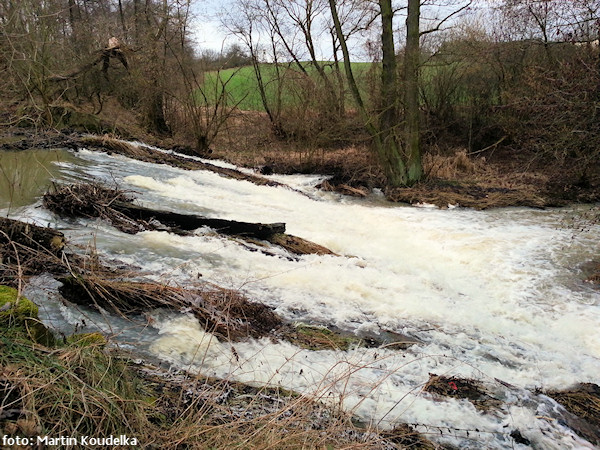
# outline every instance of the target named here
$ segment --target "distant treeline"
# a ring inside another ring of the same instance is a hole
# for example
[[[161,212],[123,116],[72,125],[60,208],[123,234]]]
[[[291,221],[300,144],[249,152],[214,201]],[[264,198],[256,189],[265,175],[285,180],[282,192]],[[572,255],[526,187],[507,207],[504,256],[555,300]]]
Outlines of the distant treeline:
[[[215,50],[209,49],[202,50],[199,58],[206,70],[212,71],[226,69],[248,66],[252,64],[252,58],[246,50],[244,50],[240,44],[234,43],[229,46],[220,52]]]

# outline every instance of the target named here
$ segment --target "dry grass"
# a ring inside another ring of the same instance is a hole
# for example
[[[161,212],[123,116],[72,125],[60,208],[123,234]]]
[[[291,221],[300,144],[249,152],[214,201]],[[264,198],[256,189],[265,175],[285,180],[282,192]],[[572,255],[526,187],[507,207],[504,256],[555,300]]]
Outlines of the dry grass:
[[[433,150],[423,155],[423,165],[427,180],[411,188],[386,188],[386,197],[391,201],[409,203],[429,203],[443,208],[453,205],[483,209],[494,207],[519,206],[541,207],[556,203],[544,195],[549,179],[548,175],[529,170],[526,166],[506,168],[488,162],[486,158],[470,155],[462,148],[450,155],[437,153]],[[265,167],[278,173],[317,173],[332,176],[318,188],[358,197],[364,196],[373,188],[383,188],[387,185],[383,174],[366,143],[358,143],[341,148],[327,149],[307,149],[289,142],[278,141],[272,137],[267,129],[262,136],[245,137],[255,143],[247,147],[232,145],[218,145],[214,155],[238,165],[260,168]],[[244,122],[255,124],[260,130],[261,117],[247,114],[237,120],[241,123],[230,131],[235,134],[242,131]]]
[[[545,394],[552,398],[559,403],[570,413],[575,417],[566,417],[566,423],[581,436],[597,446],[600,446],[600,385],[589,383],[583,383],[567,390],[546,392]]]
[[[489,168],[486,164],[485,158],[481,158],[473,159],[468,156],[466,150],[457,150],[454,155],[448,156],[426,153],[423,158],[423,168],[428,177],[450,180],[465,177],[471,177],[489,172]]]
[[[560,403],[571,413],[585,420],[595,428],[600,430],[600,386],[589,383],[577,386],[573,389],[565,391],[554,391],[546,393],[559,403]]]
[[[479,209],[514,206],[544,207],[552,204],[552,200],[547,197],[541,192],[547,181],[547,177],[534,172],[503,172],[495,166],[488,163],[485,158],[471,158],[464,150],[460,150],[450,156],[426,154],[423,162],[428,181],[409,188],[394,188],[386,190],[386,197],[392,201],[413,204],[423,203],[436,205],[441,208],[445,208],[451,205]]]
[[[105,309],[122,316],[145,313],[157,308],[189,311],[195,315],[205,330],[227,340],[238,340],[250,337],[258,338],[267,335],[274,329],[282,326],[282,320],[271,309],[260,303],[251,302],[238,293],[209,284],[204,284],[201,289],[187,289],[156,283],[105,279],[92,275],[73,276],[61,279],[63,286],[59,289],[63,297],[77,304],[86,305],[91,304],[100,309]]]

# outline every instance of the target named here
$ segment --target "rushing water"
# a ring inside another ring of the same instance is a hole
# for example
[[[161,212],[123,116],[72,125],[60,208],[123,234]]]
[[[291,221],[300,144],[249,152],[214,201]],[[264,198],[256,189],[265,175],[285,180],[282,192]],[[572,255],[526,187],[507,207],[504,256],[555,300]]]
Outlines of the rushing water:
[[[580,265],[598,256],[599,226],[593,224],[578,232],[568,225],[579,210],[536,210],[516,208],[479,212],[458,208],[445,210],[392,206],[376,195],[367,200],[356,200],[314,190],[317,176],[272,176],[293,188],[263,186],[227,179],[207,171],[186,171],[83,150],[63,157],[44,172],[61,181],[98,179],[136,192],[142,204],[170,210],[252,222],[286,222],[288,232],[328,247],[341,256],[304,256],[293,260],[281,250],[276,257],[253,252],[231,240],[200,230],[193,236],[180,236],[157,231],[128,236],[99,221],[64,221],[35,204],[10,210],[11,215],[62,228],[72,243],[94,246],[104,255],[141,268],[151,278],[175,284],[191,283],[199,278],[244,292],[250,298],[272,306],[280,315],[295,321],[324,323],[361,333],[386,330],[411,336],[421,342],[405,351],[389,348],[310,352],[286,343],[275,344],[265,340],[227,344],[204,332],[192,316],[157,311],[135,322],[67,308],[49,294],[52,282],[41,276],[28,293],[43,306],[48,323],[66,332],[96,325],[145,357],[153,356],[178,367],[240,381],[280,385],[337,404],[368,422],[390,427],[399,421],[423,425],[418,430],[432,432],[435,439],[468,448],[519,448],[508,434],[517,429],[538,448],[584,448],[590,445],[578,438],[557,418],[557,404],[533,390],[562,389],[578,382],[600,382],[600,293],[581,280]],[[432,373],[479,379],[503,406],[486,412],[478,410],[466,400],[434,398],[421,390]]]

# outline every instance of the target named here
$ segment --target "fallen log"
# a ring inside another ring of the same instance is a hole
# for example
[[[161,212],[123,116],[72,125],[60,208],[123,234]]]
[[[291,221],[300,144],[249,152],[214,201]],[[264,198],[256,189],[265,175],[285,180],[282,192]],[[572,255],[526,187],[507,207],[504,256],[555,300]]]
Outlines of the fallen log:
[[[153,209],[134,204],[133,199],[118,189],[110,189],[94,183],[57,186],[43,196],[44,206],[55,213],[72,216],[81,216],[91,218],[98,217],[107,220],[116,228],[126,233],[133,234],[146,230],[162,230],[185,235],[198,228],[209,227],[219,233],[240,238],[248,242],[255,243],[259,240],[265,241],[283,248],[296,255],[314,254],[325,255],[336,255],[328,249],[295,236],[285,234],[285,223],[264,224],[212,218]]]
[[[167,227],[187,231],[194,230],[206,226],[214,229],[218,232],[223,234],[257,238],[258,239],[266,239],[273,235],[285,232],[285,223],[277,223],[269,224],[242,222],[231,220],[208,218],[196,215],[183,214],[167,211],[156,210],[133,204],[119,201],[115,201],[111,206],[115,210],[134,220],[139,220],[151,223],[156,220]]]
[[[117,228],[124,232],[131,234],[146,230],[165,229],[176,233],[187,232],[203,227],[210,227],[223,234],[261,239],[265,239],[273,235],[285,232],[285,223],[266,224],[243,222],[231,220],[209,218],[201,216],[153,209],[133,204],[133,199],[120,190],[107,188],[95,183],[80,184],[56,186],[51,192],[47,192],[43,198],[44,206],[56,213],[72,216],[81,216],[91,218],[97,217],[108,220]]]

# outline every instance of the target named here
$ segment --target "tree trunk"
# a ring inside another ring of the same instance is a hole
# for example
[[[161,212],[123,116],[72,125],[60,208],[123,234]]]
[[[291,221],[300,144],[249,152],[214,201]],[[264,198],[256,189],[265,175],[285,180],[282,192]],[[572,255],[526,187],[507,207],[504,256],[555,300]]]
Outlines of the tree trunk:
[[[150,94],[150,98],[148,99],[147,112],[147,122],[149,131],[160,135],[167,136],[171,134],[171,130],[166,121],[164,110],[164,101],[162,89],[155,80],[151,89],[155,91]]]
[[[127,30],[124,13],[122,2],[122,0],[119,0],[118,3],[120,20],[124,38],[127,39]]]
[[[374,139],[378,139],[379,134],[378,131],[373,124],[367,111],[355,78],[354,77],[347,44],[341,25],[335,0],[329,0],[329,3],[336,34],[339,41],[343,57],[344,68],[350,91],[354,100],[363,119],[368,132]]]
[[[380,127],[381,142],[378,148],[378,153],[387,177],[388,183],[392,186],[401,186],[411,184],[408,178],[405,162],[403,156],[401,140],[399,134],[398,95],[398,77],[393,32],[393,12],[391,0],[379,0],[382,24],[382,64],[381,97],[380,101],[381,109]]]
[[[381,113],[378,121],[375,115],[368,112],[362,98],[352,71],[347,44],[340,22],[335,0],[329,0],[329,3],[336,32],[344,58],[344,65],[350,90],[361,114],[365,122],[365,126],[373,140],[374,147],[390,186],[405,186],[413,184],[421,179],[422,174],[418,136],[418,78],[413,79],[414,93],[416,97],[416,116],[412,116],[411,126],[406,125],[406,130],[414,131],[416,117],[416,141],[414,138],[415,134],[410,134],[411,144],[408,151],[402,148],[402,143],[399,135],[398,98],[398,77],[393,35],[393,17],[394,13],[391,0],[379,0],[379,4],[382,21],[382,81],[380,107]],[[411,44],[416,55],[416,68],[413,72],[412,77],[418,77],[419,31],[418,24],[420,3],[416,1],[417,8],[415,13],[414,0],[410,0],[409,16],[412,18],[410,31],[414,33],[414,17],[416,13],[416,51],[414,47],[414,34],[411,38]]]
[[[406,23],[407,27],[407,40],[405,56],[405,70],[404,74],[405,80],[405,116],[406,156],[405,154],[407,184],[411,185],[420,180],[423,174],[421,159],[420,138],[420,119],[419,96],[419,86],[418,86],[420,62],[420,31],[419,27],[420,13],[420,0],[408,0],[408,15]]]

